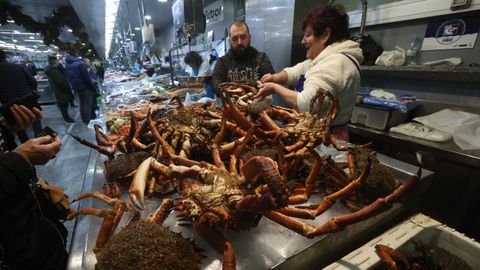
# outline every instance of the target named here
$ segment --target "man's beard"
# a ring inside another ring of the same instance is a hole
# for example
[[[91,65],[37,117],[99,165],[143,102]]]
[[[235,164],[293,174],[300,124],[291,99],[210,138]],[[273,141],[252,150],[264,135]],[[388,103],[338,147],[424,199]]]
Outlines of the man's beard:
[[[248,48],[250,44],[246,44],[248,45],[245,47],[243,45],[239,45],[237,48],[233,49],[233,53],[235,57],[240,58],[242,58],[241,59],[245,57],[247,53],[247,48]]]

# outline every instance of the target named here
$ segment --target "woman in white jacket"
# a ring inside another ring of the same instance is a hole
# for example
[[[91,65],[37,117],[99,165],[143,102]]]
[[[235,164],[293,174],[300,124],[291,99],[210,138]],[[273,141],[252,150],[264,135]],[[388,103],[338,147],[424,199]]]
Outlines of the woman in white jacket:
[[[302,43],[307,49],[306,56],[307,60],[292,67],[286,68],[277,74],[266,74],[261,78],[262,84],[260,90],[256,97],[262,99],[269,95],[275,93],[285,100],[291,107],[303,112],[309,111],[310,101],[320,88],[330,91],[339,99],[340,111],[332,125],[332,135],[338,139],[348,141],[348,131],[347,122],[349,121],[361,82],[359,65],[363,60],[363,55],[358,43],[351,41],[348,26],[348,17],[342,6],[334,6],[321,4],[313,8],[305,17],[302,26],[304,33]],[[277,83],[287,83],[291,85],[296,82],[295,90],[289,89]]]

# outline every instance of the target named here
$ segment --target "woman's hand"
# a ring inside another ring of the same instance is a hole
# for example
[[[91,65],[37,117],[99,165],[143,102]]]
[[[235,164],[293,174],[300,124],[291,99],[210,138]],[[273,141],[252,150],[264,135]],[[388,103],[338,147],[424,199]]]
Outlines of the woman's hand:
[[[39,120],[42,118],[42,114],[40,110],[37,108],[29,109],[26,107],[27,106],[14,104],[15,105],[11,106],[10,110],[15,120],[15,124],[9,128],[12,132],[16,132],[22,130],[28,129],[32,124],[35,120]]]
[[[270,82],[274,82],[274,74],[268,73],[264,75],[263,75],[261,79],[262,84],[263,83]]]
[[[51,159],[55,157],[60,150],[62,144],[59,137],[52,138],[52,137],[48,135],[29,140],[17,147],[14,151],[22,155],[26,159],[33,165],[42,165],[46,163]]]
[[[255,94],[254,100],[255,99],[259,98],[258,99],[262,100],[266,97],[274,93],[275,93],[276,89],[279,85],[275,83],[269,82],[265,83],[262,83],[259,87],[259,91],[256,96]]]

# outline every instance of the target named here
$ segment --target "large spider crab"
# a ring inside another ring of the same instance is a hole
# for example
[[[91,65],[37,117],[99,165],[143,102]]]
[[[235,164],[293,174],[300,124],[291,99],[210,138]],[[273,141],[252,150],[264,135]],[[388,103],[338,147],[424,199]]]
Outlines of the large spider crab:
[[[279,172],[277,163],[268,157],[260,156],[251,157],[243,163],[239,156],[253,136],[253,130],[248,132],[243,142],[235,148],[231,156],[228,171],[220,156],[218,146],[222,140],[225,129],[225,119],[222,119],[222,126],[219,133],[215,136],[213,158],[215,165],[202,161],[196,161],[171,154],[169,164],[165,164],[152,157],[144,161],[136,172],[139,189],[130,194],[133,204],[139,208],[143,208],[143,191],[151,169],[169,179],[176,179],[180,182],[179,186],[180,194],[175,203],[174,209],[180,212],[179,216],[191,222],[199,234],[217,251],[224,254],[223,263],[223,269],[235,269],[235,257],[232,245],[216,227],[238,230],[251,228],[257,224],[260,218],[264,216],[306,237],[311,238],[327,233],[340,230],[346,226],[366,219],[388,209],[418,181],[420,172],[386,197],[380,198],[358,211],[335,217],[318,227],[293,219],[295,217],[313,219],[330,208],[336,200],[344,197],[360,186],[369,173],[370,164],[368,161],[358,178],[350,180],[348,185],[324,198],[320,204],[307,207],[292,207],[288,205],[304,202],[308,199],[312,192],[318,173],[322,168],[326,158],[317,157],[305,185],[300,187],[290,188],[284,176]]]

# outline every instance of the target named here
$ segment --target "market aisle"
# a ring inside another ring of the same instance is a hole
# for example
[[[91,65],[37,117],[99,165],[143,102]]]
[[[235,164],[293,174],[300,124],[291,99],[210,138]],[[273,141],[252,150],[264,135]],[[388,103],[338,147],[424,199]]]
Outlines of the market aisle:
[[[49,182],[65,189],[65,192],[71,200],[82,192],[83,187],[86,177],[92,177],[87,170],[90,158],[96,159],[97,152],[80,144],[69,135],[72,134],[77,135],[87,140],[94,141],[94,134],[92,129],[90,129],[81,122],[78,107],[73,108],[69,108],[69,112],[77,123],[69,124],[64,122],[57,105],[43,105],[43,116],[42,123],[44,127],[48,126],[57,131],[62,140],[62,148],[57,157],[53,159],[43,166],[36,166],[37,175],[42,177]],[[68,251],[70,249],[75,220],[64,222],[69,232],[66,246]],[[31,131],[30,129],[29,133],[31,137]],[[79,206],[76,203],[74,207]],[[76,103],[78,106],[78,99]]]

